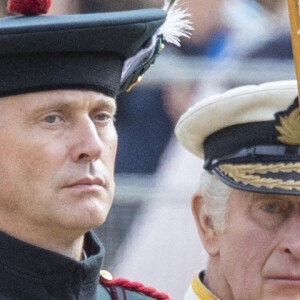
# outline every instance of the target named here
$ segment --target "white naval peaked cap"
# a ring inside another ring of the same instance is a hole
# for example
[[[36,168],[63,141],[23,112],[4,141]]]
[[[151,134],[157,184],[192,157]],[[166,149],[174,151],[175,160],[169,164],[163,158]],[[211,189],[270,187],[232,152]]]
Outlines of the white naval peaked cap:
[[[251,85],[235,88],[223,93],[201,100],[183,114],[176,125],[175,133],[179,141],[191,152],[205,160],[204,168],[217,176],[228,185],[238,189],[262,192],[290,194],[300,194],[300,114],[297,96],[297,81],[283,81],[271,82],[258,85]]]

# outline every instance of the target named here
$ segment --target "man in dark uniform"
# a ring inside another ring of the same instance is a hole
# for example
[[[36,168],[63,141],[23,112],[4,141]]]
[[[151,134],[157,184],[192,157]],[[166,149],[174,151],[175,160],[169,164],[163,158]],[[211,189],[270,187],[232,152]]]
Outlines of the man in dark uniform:
[[[300,112],[296,81],[282,81],[253,86],[248,86],[237,88],[201,101],[188,110],[180,119],[176,128],[176,134],[181,143],[189,150],[204,160],[204,169],[200,181],[200,186],[192,200],[192,209],[201,241],[209,257],[206,269],[195,275],[184,300],[211,299],[233,300],[300,299],[300,131]]]
[[[14,16],[0,19],[0,172],[0,299],[102,299],[169,299],[166,295],[123,280],[113,280],[106,275],[99,281],[99,274],[104,254],[104,248],[91,230],[104,222],[112,203],[114,192],[114,164],[117,146],[117,136],[113,122],[116,109],[115,95],[130,88],[146,70],[160,52],[162,40],[167,39],[162,28],[167,16],[166,10],[160,9],[60,16],[39,16],[47,11],[50,1],[9,1],[8,6],[11,11],[21,14],[38,16]],[[175,2],[175,9],[180,10]]]

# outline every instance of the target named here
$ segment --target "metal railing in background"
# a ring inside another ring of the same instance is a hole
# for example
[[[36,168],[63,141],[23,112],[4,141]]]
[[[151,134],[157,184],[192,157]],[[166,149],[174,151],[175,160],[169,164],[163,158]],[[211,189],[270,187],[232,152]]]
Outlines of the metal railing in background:
[[[220,61],[211,59],[203,59],[199,58],[170,55],[163,55],[158,58],[159,63],[150,68],[142,82],[141,87],[145,87],[149,85],[155,85],[160,86],[167,83],[186,82],[190,82],[210,80],[216,80],[223,83],[226,86],[234,86],[248,84],[256,84],[264,82],[282,80],[288,80],[295,79],[295,69],[293,60],[253,59],[229,59]]]

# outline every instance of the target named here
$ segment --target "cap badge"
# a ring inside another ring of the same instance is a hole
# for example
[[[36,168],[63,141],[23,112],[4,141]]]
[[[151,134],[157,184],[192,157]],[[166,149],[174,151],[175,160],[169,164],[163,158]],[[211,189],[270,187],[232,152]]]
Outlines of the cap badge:
[[[282,113],[280,113],[276,116],[277,118],[279,124],[280,122],[280,125],[275,126],[276,129],[280,135],[277,138],[279,141],[285,144],[292,145],[300,145],[300,111],[298,106],[294,108],[293,104],[293,109],[287,109],[289,110]]]

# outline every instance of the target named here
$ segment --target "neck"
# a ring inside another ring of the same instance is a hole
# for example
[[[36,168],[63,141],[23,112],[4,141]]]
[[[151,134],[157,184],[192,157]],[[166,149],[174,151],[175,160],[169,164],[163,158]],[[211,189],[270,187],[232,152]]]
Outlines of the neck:
[[[40,244],[35,244],[35,245],[48,250],[59,253],[65,256],[67,256],[76,260],[79,261],[82,259],[83,246],[84,242],[84,237],[83,235],[71,242],[67,243],[66,242],[55,239],[50,240],[45,243],[46,242],[44,242]]]
[[[0,230],[16,238],[25,242],[41,248],[55,252],[74,259],[78,261],[82,259],[82,255],[84,240],[84,232],[75,232],[70,230],[58,228],[53,229],[53,226],[44,227],[40,228],[39,226],[32,226],[25,223],[19,222],[13,226],[8,222],[4,222],[6,221],[0,218]]]
[[[235,300],[235,299],[230,286],[227,280],[222,271],[222,269],[218,257],[210,257],[205,274],[204,280],[204,285],[214,294],[219,298],[223,300]]]

